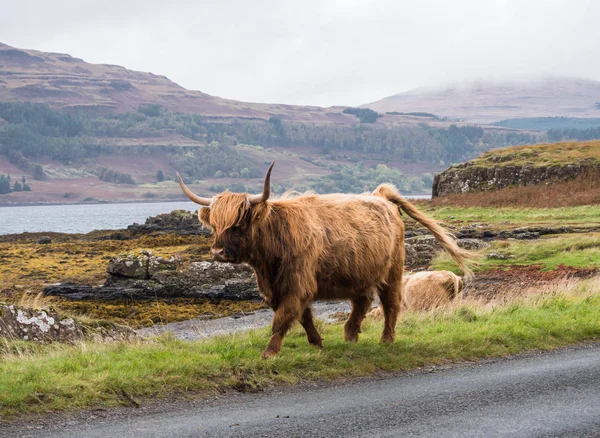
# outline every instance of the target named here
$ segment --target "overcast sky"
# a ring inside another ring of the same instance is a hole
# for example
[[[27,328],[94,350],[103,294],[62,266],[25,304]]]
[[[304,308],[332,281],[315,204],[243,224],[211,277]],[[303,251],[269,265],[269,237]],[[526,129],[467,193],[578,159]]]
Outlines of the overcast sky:
[[[307,0],[294,1],[230,0],[0,0],[0,41],[16,47],[67,53],[88,62],[117,64],[132,69],[165,75],[182,86],[222,97],[246,101],[321,105],[360,105],[419,86],[435,86],[454,81],[482,78],[517,78],[545,75],[565,75],[600,79],[600,1],[590,0]]]

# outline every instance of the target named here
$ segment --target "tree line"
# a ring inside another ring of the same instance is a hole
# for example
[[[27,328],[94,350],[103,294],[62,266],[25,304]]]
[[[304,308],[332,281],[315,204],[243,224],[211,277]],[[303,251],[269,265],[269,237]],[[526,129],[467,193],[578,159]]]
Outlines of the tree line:
[[[11,184],[11,179],[10,175],[6,175],[0,174],[0,194],[6,194],[17,191],[31,191],[31,188],[27,182],[25,176],[21,177],[21,181],[17,180],[14,181],[14,184]]]
[[[67,164],[81,162],[101,155],[147,153],[154,153],[155,148],[142,146],[120,147],[110,145],[110,138],[159,138],[176,134],[204,144],[200,146],[181,147],[162,147],[169,154],[170,164],[183,174],[196,179],[221,176],[249,178],[262,176],[262,170],[248,162],[236,149],[237,144],[248,144],[269,147],[316,147],[323,154],[338,155],[348,150],[376,156],[385,160],[449,164],[466,160],[489,148],[534,143],[544,137],[510,131],[482,129],[478,126],[462,126],[434,127],[425,123],[405,126],[391,126],[368,123],[352,125],[321,125],[291,122],[275,115],[268,120],[235,119],[226,123],[194,114],[173,113],[156,104],[141,105],[136,112],[100,116],[83,113],[71,114],[51,109],[48,105],[26,102],[0,102],[0,117],[7,122],[0,130],[0,152],[20,168],[35,173],[35,179],[46,179],[43,168],[34,160],[45,157]],[[131,183],[130,176],[105,170],[101,178],[116,182]],[[332,186],[357,185],[349,182],[359,170],[354,170],[344,175],[343,183],[332,180],[326,183]],[[373,117],[372,110],[350,108],[350,111],[367,120]],[[371,178],[365,173],[362,177]]]

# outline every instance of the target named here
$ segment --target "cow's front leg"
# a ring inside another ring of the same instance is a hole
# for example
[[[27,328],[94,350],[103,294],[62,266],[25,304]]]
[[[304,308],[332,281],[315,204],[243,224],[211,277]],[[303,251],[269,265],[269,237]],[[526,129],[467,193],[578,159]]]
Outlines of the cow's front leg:
[[[298,300],[292,297],[282,301],[277,307],[272,322],[272,335],[268,344],[261,356],[263,359],[274,357],[280,352],[283,339],[288,330],[291,328],[292,324],[300,318],[305,306],[301,304]]]

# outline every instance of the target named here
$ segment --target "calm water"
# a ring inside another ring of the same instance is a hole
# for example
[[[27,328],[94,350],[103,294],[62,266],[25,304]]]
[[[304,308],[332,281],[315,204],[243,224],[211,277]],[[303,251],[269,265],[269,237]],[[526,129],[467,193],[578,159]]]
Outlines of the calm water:
[[[47,232],[86,233],[94,230],[107,229],[122,229],[134,223],[144,223],[148,217],[170,212],[177,209],[192,211],[196,210],[198,206],[190,201],[180,201],[176,202],[148,203],[113,204],[70,205],[36,206],[0,207],[0,235],[27,232]],[[407,198],[415,198],[424,199],[430,196],[407,196]]]
[[[144,223],[146,218],[178,209],[192,211],[196,210],[198,206],[190,201],[179,201],[177,202],[147,203],[115,204],[70,205],[36,206],[0,207],[0,234],[7,234],[27,232],[47,232],[84,233],[100,229],[122,229],[134,223]]]

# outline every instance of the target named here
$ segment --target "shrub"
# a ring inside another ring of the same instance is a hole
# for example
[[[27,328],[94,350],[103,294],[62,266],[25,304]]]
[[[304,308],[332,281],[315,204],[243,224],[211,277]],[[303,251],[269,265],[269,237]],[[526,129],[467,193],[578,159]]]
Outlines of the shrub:
[[[383,116],[369,108],[345,108],[342,113],[356,115],[359,119],[361,123],[373,123],[379,118]]]

